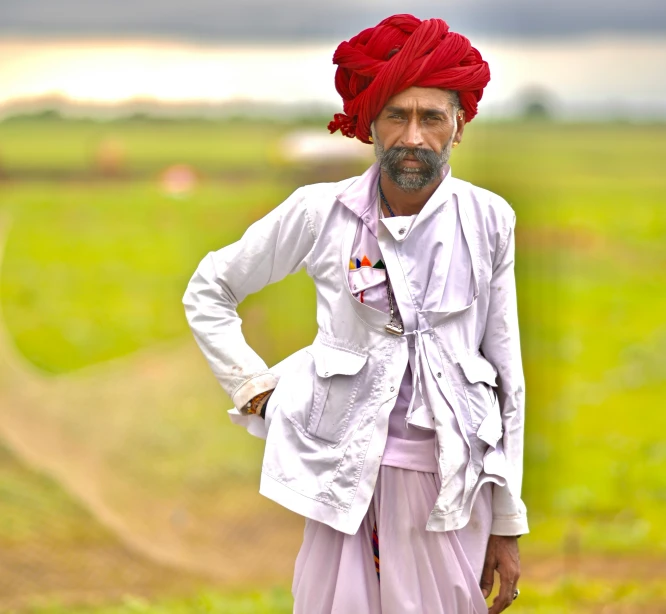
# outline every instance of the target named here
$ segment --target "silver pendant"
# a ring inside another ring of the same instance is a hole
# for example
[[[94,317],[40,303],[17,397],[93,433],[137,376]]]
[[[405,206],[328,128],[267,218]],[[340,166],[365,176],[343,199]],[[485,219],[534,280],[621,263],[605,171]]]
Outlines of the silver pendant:
[[[403,335],[404,329],[402,325],[391,322],[385,325],[385,330],[389,333],[394,335],[399,336]]]

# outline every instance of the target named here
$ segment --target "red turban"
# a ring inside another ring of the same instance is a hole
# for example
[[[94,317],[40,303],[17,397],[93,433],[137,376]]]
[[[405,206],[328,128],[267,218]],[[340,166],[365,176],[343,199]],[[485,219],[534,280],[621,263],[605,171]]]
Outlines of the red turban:
[[[466,37],[450,31],[447,23],[440,19],[420,20],[412,15],[400,14],[385,19],[375,27],[364,30],[347,42],[342,42],[335,52],[332,62],[338,66],[335,78],[336,89],[343,99],[344,113],[336,114],[328,126],[331,133],[339,130],[346,136],[370,144],[371,124],[392,96],[412,86],[458,90],[467,123],[477,114],[478,103],[490,78],[489,66]]]

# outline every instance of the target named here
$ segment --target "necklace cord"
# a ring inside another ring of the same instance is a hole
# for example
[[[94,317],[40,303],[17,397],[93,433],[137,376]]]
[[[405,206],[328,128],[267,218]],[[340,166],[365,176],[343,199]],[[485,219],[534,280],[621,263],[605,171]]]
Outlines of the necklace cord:
[[[396,310],[395,299],[388,274],[388,270],[386,270],[386,278],[387,296],[389,304],[390,317],[390,321],[387,326],[387,330],[391,329],[392,334],[396,334],[400,330],[398,334],[402,334],[404,330],[403,324],[396,319]],[[386,206],[391,216],[396,217],[387,200],[382,190],[380,181],[378,181],[378,188],[381,199]]]
[[[389,204],[385,196],[381,186],[381,177],[378,183],[379,192],[381,199],[387,208],[387,209],[392,217],[396,217],[396,216]]]

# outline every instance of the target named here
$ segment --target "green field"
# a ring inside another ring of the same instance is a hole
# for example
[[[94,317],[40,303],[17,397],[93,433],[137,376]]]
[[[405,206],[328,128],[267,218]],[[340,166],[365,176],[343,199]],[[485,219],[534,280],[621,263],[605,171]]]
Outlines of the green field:
[[[295,126],[241,122],[75,122],[25,120],[0,123],[0,215],[8,229],[0,282],[0,307],[13,344],[37,369],[30,392],[1,378],[0,410],[8,415],[20,404],[13,428],[31,415],[48,443],[55,432],[99,469],[101,502],[134,521],[127,526],[152,538],[142,515],[151,504],[180,501],[191,516],[189,543],[224,543],[227,538],[206,528],[222,521],[251,532],[278,513],[255,496],[261,445],[230,425],[221,410],[230,406],[192,347],[180,302],[186,282],[204,253],[235,240],[251,222],[276,205],[308,177],[321,177],[321,169],[290,166],[282,160],[279,139]],[[455,174],[503,195],[518,212],[518,276],[522,341],[528,388],[528,411],[525,498],[531,513],[532,534],[522,540],[527,559],[561,555],[584,563],[587,557],[666,557],[666,438],[666,340],[666,125],[564,125],[544,123],[474,124],[470,126],[452,161]],[[585,580],[585,574],[526,581],[518,612],[588,612],[613,603],[622,611],[661,611],[666,589],[657,575],[639,579],[629,573]],[[314,334],[314,294],[307,277],[299,274],[248,299],[241,308],[247,339],[270,364],[311,341]],[[123,612],[289,612],[286,590],[235,593],[215,588],[184,599],[150,597],[83,611],[97,614]],[[54,482],[21,500],[22,473],[0,474],[0,537],[20,549],[50,542],[32,521],[21,519],[17,499],[45,518],[69,516]],[[157,178],[164,167],[174,163],[192,164],[201,179],[189,197],[175,199],[164,192]],[[117,177],[103,176],[95,159],[98,144],[111,139],[122,153]],[[79,612],[71,606],[44,605],[34,613]],[[288,569],[271,577],[270,585],[288,586]],[[285,517],[283,534],[297,536],[299,525]],[[62,534],[74,546],[84,538],[69,529]],[[148,357],[133,363],[138,350],[149,351]],[[257,507],[256,517],[243,511]]]

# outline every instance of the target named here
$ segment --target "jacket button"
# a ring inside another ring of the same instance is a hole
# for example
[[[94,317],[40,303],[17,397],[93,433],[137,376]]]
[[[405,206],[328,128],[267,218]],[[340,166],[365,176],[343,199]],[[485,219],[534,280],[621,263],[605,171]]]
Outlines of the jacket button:
[[[327,377],[329,376],[329,372],[325,372],[324,376]]]
[[[438,372],[437,375],[438,378],[441,378],[442,377],[442,373],[440,372]]]
[[[390,389],[391,393],[392,392],[395,390],[394,386],[391,386]]]
[[[404,228],[400,228],[398,232],[399,232],[400,235],[404,235],[406,231],[406,229]]]

